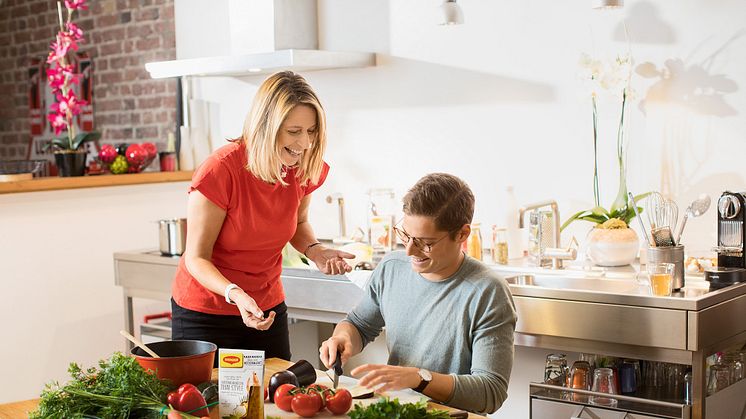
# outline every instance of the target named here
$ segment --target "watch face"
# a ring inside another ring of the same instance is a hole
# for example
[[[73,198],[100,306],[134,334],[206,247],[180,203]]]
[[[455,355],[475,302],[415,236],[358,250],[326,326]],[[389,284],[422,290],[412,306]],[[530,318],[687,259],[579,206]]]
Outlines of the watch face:
[[[424,369],[420,369],[418,372],[421,378],[426,381],[430,381],[432,380],[432,376],[430,372],[429,371]]]

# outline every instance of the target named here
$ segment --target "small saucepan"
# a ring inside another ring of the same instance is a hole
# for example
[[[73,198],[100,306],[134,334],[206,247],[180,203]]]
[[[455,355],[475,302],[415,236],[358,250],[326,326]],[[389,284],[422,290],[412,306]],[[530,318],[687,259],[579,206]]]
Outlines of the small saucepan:
[[[147,354],[142,348],[136,347],[131,350],[131,354],[144,369],[155,371],[157,378],[170,380],[175,387],[185,383],[199,384],[210,380],[217,346],[209,342],[194,340],[175,340],[149,343],[148,347],[161,357],[154,358]]]
[[[182,255],[185,249],[187,229],[187,218],[175,218],[173,219],[164,219],[158,221],[159,229],[159,247],[161,254],[169,256],[177,256]]]

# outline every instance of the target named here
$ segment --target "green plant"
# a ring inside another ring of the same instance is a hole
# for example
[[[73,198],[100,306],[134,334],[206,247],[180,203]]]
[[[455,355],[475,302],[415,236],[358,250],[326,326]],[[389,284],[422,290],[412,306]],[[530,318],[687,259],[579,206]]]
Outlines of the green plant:
[[[400,403],[398,399],[381,398],[378,402],[364,407],[360,405],[355,405],[352,410],[348,412],[348,416],[352,419],[374,419],[389,418],[412,419],[446,419],[450,417],[447,411],[439,410],[427,410],[427,404],[424,399],[417,403]]]
[[[561,226],[561,231],[574,221],[581,220],[592,222],[599,226],[610,220],[618,219],[628,225],[636,215],[634,210],[628,202],[628,192],[626,182],[626,163],[625,132],[624,128],[628,102],[632,93],[630,86],[631,72],[631,58],[627,55],[617,57],[609,66],[604,66],[602,62],[594,59],[584,54],[581,59],[581,66],[586,73],[585,78],[591,82],[594,88],[591,94],[593,137],[593,151],[594,159],[593,182],[594,208],[578,211],[567,219]],[[598,170],[598,107],[597,96],[600,89],[616,91],[621,94],[621,110],[617,129],[616,148],[619,183],[617,194],[612,204],[608,210],[600,205],[600,200]],[[636,203],[650,193],[644,193],[634,197]],[[615,229],[620,227],[619,223],[613,223]],[[643,207],[637,207],[638,212],[643,212]]]
[[[60,29],[50,46],[51,50],[47,59],[49,66],[47,73],[48,83],[56,100],[51,107],[51,111],[47,116],[56,136],[66,131],[66,136],[55,138],[44,148],[52,148],[69,152],[76,151],[86,142],[98,140],[102,135],[97,132],[86,132],[76,133],[76,127],[73,120],[74,116],[80,114],[82,107],[89,103],[77,97],[73,87],[80,83],[80,77],[68,56],[78,50],[78,43],[84,43],[83,30],[71,21],[75,11],[87,9],[86,0],[65,0],[65,8],[67,12],[67,18],[63,22],[62,1],[57,1],[58,16]]]

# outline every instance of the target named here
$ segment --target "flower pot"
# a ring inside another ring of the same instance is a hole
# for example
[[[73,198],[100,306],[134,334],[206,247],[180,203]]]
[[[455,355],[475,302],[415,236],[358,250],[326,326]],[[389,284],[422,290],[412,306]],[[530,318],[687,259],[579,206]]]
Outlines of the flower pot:
[[[630,264],[636,259],[639,247],[639,242],[638,237],[634,230],[630,228],[620,229],[609,229],[593,228],[589,233],[587,237],[587,255],[594,264],[601,266],[622,266]]]
[[[81,176],[85,174],[87,152],[83,150],[77,150],[75,151],[62,151],[54,153],[56,164],[58,168],[58,176],[62,177]]]

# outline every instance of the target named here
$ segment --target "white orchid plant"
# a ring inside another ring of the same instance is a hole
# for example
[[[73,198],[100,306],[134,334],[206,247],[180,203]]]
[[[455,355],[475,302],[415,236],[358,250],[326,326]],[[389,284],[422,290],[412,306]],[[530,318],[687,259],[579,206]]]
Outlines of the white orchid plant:
[[[626,183],[626,165],[625,132],[624,128],[629,101],[633,99],[633,92],[630,86],[632,70],[632,61],[629,54],[618,56],[613,61],[605,63],[584,53],[580,58],[581,78],[591,85],[592,122],[593,126],[593,148],[594,160],[593,183],[594,204],[593,208],[575,213],[564,222],[561,228],[563,229],[576,220],[583,220],[614,228],[626,228],[629,223],[635,216],[634,210],[628,203],[628,195]],[[619,173],[619,186],[617,196],[608,210],[600,205],[598,167],[598,97],[603,91],[609,92],[614,95],[621,98],[621,108],[617,133],[617,161]],[[636,202],[649,194],[645,193],[635,197]],[[642,211],[642,207],[638,207],[638,211]],[[625,222],[620,224],[617,220]]]

